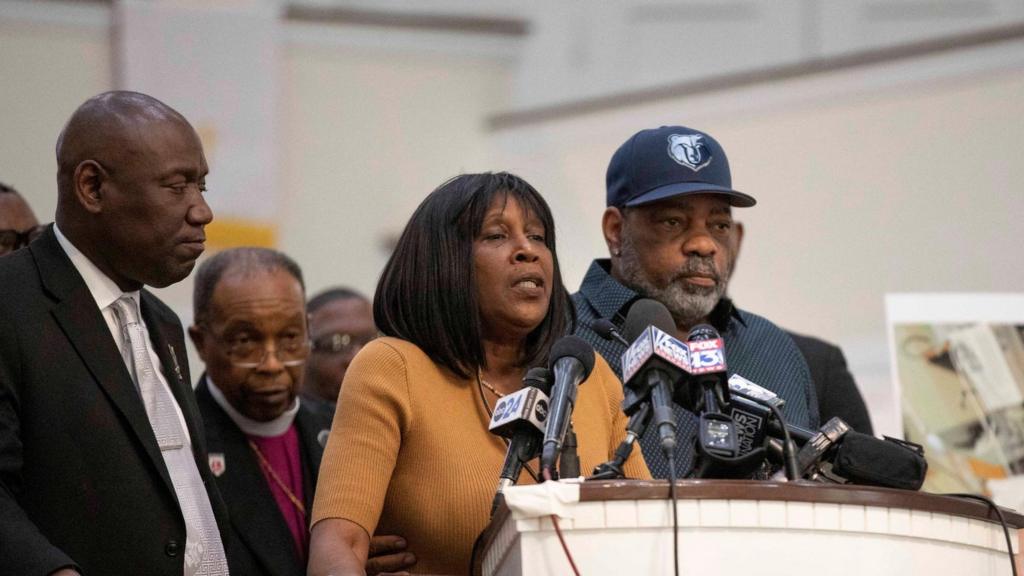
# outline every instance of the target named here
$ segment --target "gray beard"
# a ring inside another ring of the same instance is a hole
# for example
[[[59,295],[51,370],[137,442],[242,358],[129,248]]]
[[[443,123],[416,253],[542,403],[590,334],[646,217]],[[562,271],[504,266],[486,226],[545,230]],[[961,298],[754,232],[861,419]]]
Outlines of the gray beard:
[[[678,327],[688,329],[705,319],[711,312],[725,293],[731,273],[732,263],[728,264],[725,270],[717,270],[712,258],[688,257],[683,267],[673,273],[671,277],[659,282],[647,276],[640,263],[639,252],[627,236],[623,236],[619,261],[619,273],[621,282],[643,296],[660,302],[667,307]],[[703,287],[687,284],[682,277],[695,272],[714,273],[716,280],[714,287]]]

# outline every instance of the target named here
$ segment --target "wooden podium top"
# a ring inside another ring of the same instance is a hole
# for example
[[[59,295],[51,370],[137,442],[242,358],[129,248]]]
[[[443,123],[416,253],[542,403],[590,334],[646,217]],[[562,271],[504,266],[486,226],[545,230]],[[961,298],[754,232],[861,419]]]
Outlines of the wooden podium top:
[[[733,574],[748,573],[753,564],[733,554],[723,542],[724,535],[753,539],[762,547],[795,537],[810,539],[830,557],[843,558],[844,574],[961,573],[1003,575],[1007,546],[996,511],[983,501],[911,491],[852,485],[741,480],[678,480],[676,498],[689,512],[681,517],[679,528],[687,531],[688,561],[693,566],[730,566]],[[673,524],[660,501],[669,500],[668,481],[614,480],[580,483],[580,501],[561,529],[590,564],[590,573],[620,573],[641,560],[648,573],[664,573],[666,559],[651,551],[670,547]],[[486,555],[490,574],[538,574],[541,566],[561,570],[558,542],[551,544],[551,528],[533,518],[511,521],[511,512],[502,505],[481,540],[472,574],[481,574]],[[1002,516],[1010,528],[1012,542],[1017,542],[1016,530],[1024,529],[1024,515],[1001,507]],[[625,555],[618,546],[623,538],[646,551],[638,556]],[[926,565],[931,566],[926,572],[914,571]]]
[[[777,482],[746,480],[681,480],[676,483],[678,500],[728,499],[741,500],[764,500],[816,502],[899,508],[942,513],[999,523],[999,518],[987,504],[980,501],[915,491],[853,485],[826,484],[806,481],[788,482]],[[610,480],[581,483],[580,501],[666,499],[669,495],[668,481]],[[1002,507],[1003,517],[1012,528],[1024,528],[1024,515]]]
[[[854,485],[826,484],[806,481],[780,482],[749,480],[678,480],[676,484],[676,500],[750,500],[806,502],[844,504],[934,512],[980,520],[999,524],[999,518],[991,507],[981,501],[914,491]],[[667,500],[669,496],[668,480],[602,480],[583,482],[580,486],[580,502],[623,500]],[[508,518],[510,511],[503,503],[492,519],[479,544],[481,551],[489,548],[498,529]],[[1024,515],[1001,507],[1002,515],[1010,528],[1024,529]],[[482,554],[477,554],[472,574],[480,574]]]

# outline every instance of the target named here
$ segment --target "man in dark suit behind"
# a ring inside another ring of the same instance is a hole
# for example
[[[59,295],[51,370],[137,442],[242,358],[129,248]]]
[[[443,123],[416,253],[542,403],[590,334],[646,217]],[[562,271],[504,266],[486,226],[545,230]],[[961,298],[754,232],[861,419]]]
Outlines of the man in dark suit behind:
[[[191,390],[182,329],[178,317],[143,286],[165,287],[187,277],[204,247],[204,227],[213,217],[203,196],[207,166],[198,134],[180,114],[146,94],[112,91],[87,100],[71,117],[57,141],[58,201],[55,224],[27,248],[0,259],[0,535],[0,569],[4,574],[35,575],[57,574],[179,576],[227,574],[222,532],[227,526],[226,515],[208,468],[198,412]]]
[[[820,339],[787,331],[807,361],[816,390],[819,408],[820,420],[823,424],[833,417],[839,417],[857,431],[866,434],[873,434],[873,429],[867,407],[848,368],[843,352],[839,347]]]
[[[203,263],[196,273],[193,303],[195,323],[188,331],[207,369],[196,388],[196,398],[205,426],[209,452],[209,464],[228,509],[235,544],[229,562],[232,574],[251,576],[302,576],[306,571],[309,537],[308,511],[312,504],[323,448],[334,411],[298,398],[310,349],[302,272],[293,260],[280,252],[262,248],[238,248],[220,252]],[[375,538],[381,556],[369,560],[368,572],[403,570],[416,561],[412,555],[402,552],[396,537]]]

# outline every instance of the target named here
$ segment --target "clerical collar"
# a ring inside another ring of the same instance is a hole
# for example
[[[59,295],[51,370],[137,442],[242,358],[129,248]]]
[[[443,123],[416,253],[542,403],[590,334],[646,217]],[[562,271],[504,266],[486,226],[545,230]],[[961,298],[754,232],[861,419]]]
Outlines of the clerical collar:
[[[300,399],[296,397],[293,406],[274,419],[264,422],[254,420],[242,414],[231,405],[217,386],[207,375],[206,379],[211,396],[243,433],[254,436],[265,437],[275,437],[283,435],[293,423],[300,406]]]

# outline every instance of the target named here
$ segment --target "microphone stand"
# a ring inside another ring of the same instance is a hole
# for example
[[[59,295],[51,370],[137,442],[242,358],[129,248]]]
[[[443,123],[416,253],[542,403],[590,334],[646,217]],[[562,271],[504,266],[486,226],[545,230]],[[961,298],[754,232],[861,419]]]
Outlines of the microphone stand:
[[[571,420],[568,425],[561,452],[559,457],[558,474],[559,478],[576,478],[580,476],[580,463],[577,451],[577,440]]]
[[[643,402],[630,418],[626,430],[626,436],[615,451],[613,459],[597,466],[588,480],[620,479],[625,477],[622,467],[634,448],[637,439],[643,435],[651,420],[652,414],[652,408],[650,402]]]

